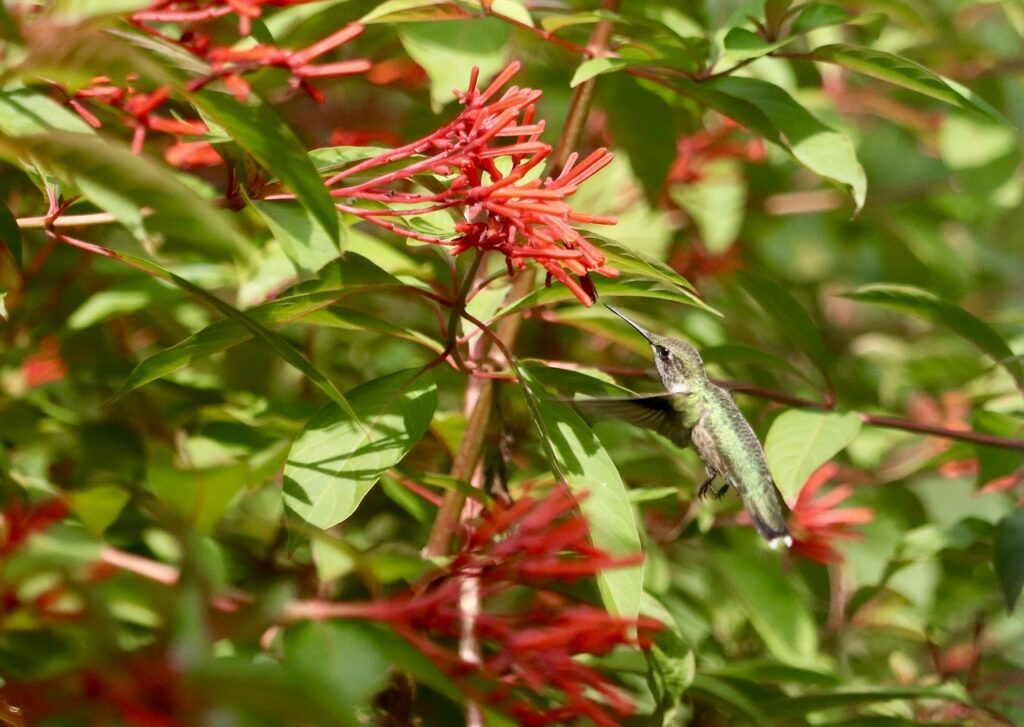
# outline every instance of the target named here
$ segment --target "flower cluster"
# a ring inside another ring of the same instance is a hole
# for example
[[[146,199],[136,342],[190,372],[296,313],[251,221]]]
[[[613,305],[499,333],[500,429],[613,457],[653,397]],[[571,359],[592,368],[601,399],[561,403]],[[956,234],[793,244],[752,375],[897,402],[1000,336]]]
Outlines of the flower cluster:
[[[760,138],[736,139],[736,133],[742,131],[742,127],[730,119],[722,117],[722,123],[716,127],[702,130],[690,135],[679,138],[677,142],[677,156],[670,168],[668,176],[668,183],[693,183],[701,180],[705,176],[707,164],[718,159],[737,159],[753,163],[764,162],[766,152],[764,140]]]
[[[371,63],[363,58],[321,63],[315,61],[360,35],[364,28],[358,23],[348,24],[303,49],[293,50],[262,43],[239,46],[235,41],[250,34],[252,19],[259,17],[264,6],[285,6],[302,4],[311,0],[156,0],[147,9],[131,14],[128,19],[141,30],[178,46],[205,62],[210,68],[209,72],[191,79],[187,84],[188,91],[195,91],[218,79],[241,101],[250,94],[250,86],[244,76],[262,68],[278,68],[289,72],[289,87],[304,91],[319,102],[323,100],[323,93],[311,83],[314,79],[345,76],[369,71]],[[200,119],[182,119],[167,110],[172,90],[163,86],[149,92],[136,87],[137,76],[118,80],[97,76],[88,86],[69,95],[68,104],[94,127],[101,127],[101,120],[94,111],[98,105],[112,109],[122,123],[133,132],[132,152],[139,154],[150,131],[171,134],[177,140],[163,153],[168,162],[178,167],[196,167],[220,164],[221,158],[207,141],[183,138],[206,135],[209,129]],[[223,38],[208,27],[214,21],[228,15],[239,16],[238,32],[235,37]]]
[[[790,551],[821,563],[840,562],[844,559],[832,543],[837,540],[855,540],[864,537],[853,527],[870,522],[874,515],[870,508],[865,507],[837,508],[840,504],[849,498],[853,491],[849,484],[838,485],[825,494],[819,496],[820,489],[838,474],[839,468],[833,463],[828,463],[817,470],[810,476],[801,490],[793,507],[790,527],[794,540]]]
[[[545,125],[533,119],[540,91],[512,86],[499,96],[499,91],[519,69],[520,63],[512,63],[483,90],[477,88],[477,70],[473,72],[467,92],[456,92],[464,110],[453,120],[426,137],[351,166],[327,180],[334,198],[372,200],[389,204],[385,209],[367,210],[340,202],[337,208],[412,239],[451,246],[456,254],[469,249],[498,251],[505,256],[510,273],[531,258],[570,289],[582,302],[590,306],[596,296],[587,274],[592,271],[611,278],[619,273],[607,263],[606,256],[574,229],[573,224],[615,224],[615,218],[575,212],[566,200],[586,181],[611,161],[611,154],[602,147],[580,160],[574,153],[556,176],[540,179],[538,169],[553,151],[550,145],[539,140]],[[423,232],[387,218],[407,218],[441,210],[454,210],[462,214],[454,239]],[[430,175],[441,180],[446,188],[438,192],[410,191],[407,183],[415,177]],[[353,184],[341,186],[341,182],[388,165],[405,162],[399,168]]]
[[[509,713],[524,725],[564,723],[583,718],[602,726],[615,726],[632,713],[632,704],[599,669],[576,658],[582,655],[604,655],[618,645],[649,647],[651,635],[663,626],[649,618],[627,619],[609,615],[604,609],[576,601],[563,593],[567,584],[605,569],[638,563],[640,558],[616,558],[593,546],[588,539],[588,526],[569,490],[559,486],[542,499],[527,495],[508,505],[494,503],[473,526],[459,552],[444,570],[428,578],[425,585],[388,600],[361,604],[335,604],[340,610],[323,612],[323,616],[340,615],[386,622],[455,678],[471,698]],[[469,583],[482,607],[472,616],[470,630],[476,648],[472,659],[456,647],[466,639],[465,593]],[[520,588],[530,600],[514,608],[509,605]],[[314,617],[314,607],[292,615]],[[481,678],[490,688],[480,688]]]

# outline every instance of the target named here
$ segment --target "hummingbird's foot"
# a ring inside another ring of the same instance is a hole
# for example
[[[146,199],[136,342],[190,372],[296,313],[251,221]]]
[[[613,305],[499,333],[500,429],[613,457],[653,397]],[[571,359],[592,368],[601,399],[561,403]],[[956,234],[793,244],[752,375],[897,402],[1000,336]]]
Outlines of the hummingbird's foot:
[[[710,491],[715,497],[718,497],[718,492],[713,489],[712,485],[718,473],[713,471],[708,473],[707,479],[703,482],[698,491],[698,497],[701,499],[705,499]],[[727,490],[728,485],[724,486]]]
[[[721,500],[730,488],[730,484],[725,484],[720,488],[716,491],[713,492],[713,497],[717,500]]]

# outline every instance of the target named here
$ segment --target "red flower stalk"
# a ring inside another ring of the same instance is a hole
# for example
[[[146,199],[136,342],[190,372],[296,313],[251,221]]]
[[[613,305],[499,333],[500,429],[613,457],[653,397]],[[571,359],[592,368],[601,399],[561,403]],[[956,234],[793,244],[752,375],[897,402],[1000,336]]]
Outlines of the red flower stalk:
[[[539,140],[545,124],[534,121],[535,105],[542,92],[513,86],[499,97],[498,92],[520,68],[519,62],[510,65],[484,90],[477,89],[478,72],[474,69],[467,92],[455,92],[464,109],[456,118],[427,137],[351,166],[327,180],[329,186],[379,167],[405,161],[405,166],[361,182],[331,189],[335,198],[373,200],[414,206],[410,209],[365,210],[339,202],[338,209],[415,240],[451,246],[456,254],[468,249],[495,250],[505,255],[510,273],[531,258],[564,284],[586,305],[592,304],[595,296],[587,275],[590,271],[612,278],[619,272],[607,264],[606,257],[571,226],[578,223],[615,224],[615,218],[575,212],[566,201],[582,184],[610,162],[612,157],[605,148],[597,149],[581,161],[574,153],[557,177],[542,179],[530,176],[552,152],[551,146]],[[459,209],[464,220],[456,225],[457,236],[451,239],[422,232],[383,218],[412,216],[445,209]],[[419,174],[443,177],[446,190],[433,194],[404,191],[403,185]]]
[[[196,136],[208,133],[207,125],[199,120],[183,120],[155,112],[169,100],[170,88],[161,87],[152,92],[141,92],[133,86],[135,78],[129,76],[123,86],[116,85],[106,76],[92,78],[90,86],[74,93],[69,99],[68,104],[93,127],[98,128],[102,125],[100,119],[85,105],[88,101],[105,105],[117,112],[126,127],[133,130],[132,152],[139,155],[150,130],[177,136],[180,144],[182,136]]]
[[[239,19],[238,35],[249,36],[251,20],[260,17],[264,6],[282,7],[303,4],[312,0],[156,0],[148,9],[131,14],[131,20],[141,29],[178,45],[211,65],[211,72],[189,82],[188,89],[193,92],[217,79],[222,80],[231,92],[242,101],[250,92],[249,84],[242,76],[262,68],[275,67],[288,71],[291,75],[289,86],[303,90],[319,102],[323,100],[323,94],[308,81],[313,78],[336,77],[366,72],[371,68],[370,62],[362,58],[315,65],[313,61],[363,33],[364,26],[352,22],[303,49],[294,50],[263,43],[241,49],[232,44],[215,46],[211,36],[199,28],[201,24],[234,13]],[[175,36],[168,35],[166,29],[154,27],[150,23],[181,25],[181,32]]]
[[[825,494],[817,496],[822,487],[838,474],[839,468],[833,463],[828,463],[817,470],[810,476],[801,490],[793,507],[790,527],[794,540],[790,551],[821,563],[840,562],[844,559],[832,544],[837,540],[859,540],[864,536],[855,530],[853,526],[865,524],[873,519],[873,511],[866,507],[857,507],[837,509],[837,506],[849,498],[853,491],[849,484],[838,485]]]
[[[512,504],[493,503],[467,533],[464,544],[449,565],[420,586],[389,600],[359,604],[298,603],[291,613],[295,618],[354,617],[385,622],[447,671],[470,697],[513,715],[523,725],[561,724],[583,717],[602,727],[614,727],[632,713],[632,704],[599,669],[578,660],[577,655],[603,655],[620,645],[649,647],[651,635],[663,627],[651,618],[625,619],[552,590],[609,568],[639,563],[641,557],[616,558],[590,544],[587,523],[568,489],[560,485],[541,500],[527,494]],[[467,583],[472,583],[483,606],[471,622],[478,655],[468,660],[458,648],[466,624],[462,601]],[[511,609],[512,598],[501,599],[502,609],[493,608],[497,599],[525,586],[529,601]]]

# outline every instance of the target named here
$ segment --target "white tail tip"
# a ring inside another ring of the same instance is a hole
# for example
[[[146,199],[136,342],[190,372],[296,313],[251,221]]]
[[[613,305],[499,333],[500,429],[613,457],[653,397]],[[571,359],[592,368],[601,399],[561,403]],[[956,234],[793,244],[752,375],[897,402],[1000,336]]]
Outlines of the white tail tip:
[[[769,547],[774,550],[777,550],[780,544],[784,544],[787,549],[792,547],[793,541],[792,537],[789,534],[784,536],[776,537],[769,541]]]

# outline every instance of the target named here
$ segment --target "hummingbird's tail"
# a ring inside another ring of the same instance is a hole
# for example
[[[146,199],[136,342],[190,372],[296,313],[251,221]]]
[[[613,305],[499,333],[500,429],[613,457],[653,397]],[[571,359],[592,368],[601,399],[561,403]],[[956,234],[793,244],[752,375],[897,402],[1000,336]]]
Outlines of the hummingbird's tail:
[[[772,549],[777,549],[781,544],[788,548],[792,546],[793,540],[788,530],[783,512],[778,500],[774,495],[765,502],[757,498],[749,498],[744,496],[744,503],[757,530],[765,538]]]

